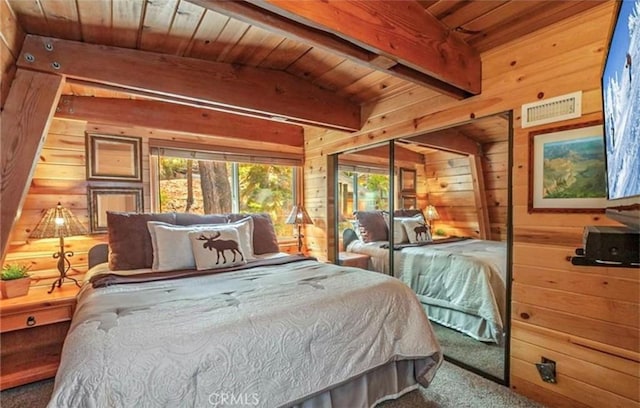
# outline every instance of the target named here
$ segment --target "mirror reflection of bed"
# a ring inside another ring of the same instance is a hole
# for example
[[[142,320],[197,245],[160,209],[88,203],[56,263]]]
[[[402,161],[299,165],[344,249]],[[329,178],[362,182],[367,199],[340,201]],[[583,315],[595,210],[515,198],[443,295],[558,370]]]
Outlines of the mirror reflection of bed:
[[[509,173],[510,113],[501,113],[435,132],[393,141],[393,165],[391,167],[389,143],[362,150],[339,154],[336,182],[337,236],[339,259],[356,254],[365,256],[368,269],[397,277],[411,287],[421,300],[449,360],[500,382],[506,379],[506,342],[508,338],[508,284],[510,277],[508,262],[511,245],[509,241]],[[388,210],[392,196],[393,211]],[[407,179],[415,172],[415,181]],[[393,184],[388,175],[393,173]]]

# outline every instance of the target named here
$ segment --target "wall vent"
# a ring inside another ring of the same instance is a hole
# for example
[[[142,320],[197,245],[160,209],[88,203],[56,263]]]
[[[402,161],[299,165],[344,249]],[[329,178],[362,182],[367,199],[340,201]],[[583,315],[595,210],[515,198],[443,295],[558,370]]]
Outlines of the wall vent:
[[[582,113],[581,104],[582,91],[572,93],[560,96],[522,105],[522,128],[525,128],[564,120],[581,117]]]

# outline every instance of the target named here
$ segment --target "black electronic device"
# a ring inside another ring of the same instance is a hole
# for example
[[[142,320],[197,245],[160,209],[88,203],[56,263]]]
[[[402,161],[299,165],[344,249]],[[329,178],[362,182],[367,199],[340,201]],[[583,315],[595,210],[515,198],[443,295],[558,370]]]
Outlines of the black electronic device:
[[[583,237],[583,243],[582,254],[587,261],[591,261],[599,263],[614,263],[631,266],[640,264],[640,230],[638,229],[625,226],[616,227],[606,226],[588,226],[584,228]]]

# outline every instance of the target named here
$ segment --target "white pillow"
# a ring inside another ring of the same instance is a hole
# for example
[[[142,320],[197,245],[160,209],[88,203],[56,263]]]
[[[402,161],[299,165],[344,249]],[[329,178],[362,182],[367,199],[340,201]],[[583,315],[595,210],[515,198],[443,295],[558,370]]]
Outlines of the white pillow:
[[[405,228],[402,222],[405,220],[413,220],[418,221],[424,223],[424,218],[422,214],[417,214],[411,217],[394,217],[394,225],[393,230],[394,244],[401,244],[410,242]],[[389,218],[388,213],[385,213],[385,220],[387,224],[387,227],[389,227]]]
[[[405,229],[402,223],[403,220],[411,220],[411,218],[406,217],[400,217],[398,218],[394,218],[394,226],[393,230],[394,244],[398,244],[405,243],[409,242],[409,239]]]
[[[430,228],[424,221],[421,217],[417,218],[413,216],[412,218],[404,219],[401,222],[404,227],[410,243],[418,243],[429,242],[433,240],[431,235]]]
[[[152,270],[156,271],[158,268],[159,257],[157,255],[158,251],[157,242],[157,238],[155,230],[155,227],[159,225],[172,227],[176,225],[168,223],[157,221],[147,221],[147,227],[149,231],[151,239],[153,253]]]
[[[196,266],[196,261],[193,254],[191,242],[188,233],[195,231],[199,231],[202,229],[212,229],[233,228],[237,230],[244,257],[248,260],[256,259],[253,253],[253,220],[250,216],[232,223],[224,224],[200,224],[185,226],[181,226],[152,221],[148,222],[147,225],[152,239],[153,255],[152,271],[167,271],[181,269],[194,269]]]
[[[245,264],[247,261],[242,251],[241,241],[237,228],[210,228],[193,231],[188,234],[190,241],[192,250],[195,260],[197,270],[224,268],[236,265]]]

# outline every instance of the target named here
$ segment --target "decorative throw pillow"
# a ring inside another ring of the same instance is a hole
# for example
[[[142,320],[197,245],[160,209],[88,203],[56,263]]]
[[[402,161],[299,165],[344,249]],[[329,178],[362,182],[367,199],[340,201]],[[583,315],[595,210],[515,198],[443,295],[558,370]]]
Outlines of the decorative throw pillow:
[[[423,219],[420,219],[412,217],[412,218],[402,220],[402,224],[405,229],[410,243],[420,243],[433,241],[431,236],[430,227],[425,223]]]
[[[195,258],[196,268],[199,270],[223,268],[243,264],[247,262],[242,251],[238,231],[233,228],[208,228],[195,231],[189,233],[189,237],[193,254]]]
[[[360,231],[364,242],[384,241],[388,240],[388,229],[382,212],[377,210],[371,211],[356,211],[354,214],[358,222]]]
[[[400,244],[409,243],[409,238],[405,228],[401,221],[408,220],[415,220],[420,221],[424,224],[424,218],[422,214],[419,210],[395,210],[394,213],[394,217],[393,236],[394,244]],[[387,227],[391,230],[389,227],[389,213],[385,211],[383,214]],[[404,217],[398,214],[404,214]],[[413,214],[410,216],[406,214]]]
[[[159,264],[158,247],[157,243],[156,226],[173,227],[176,225],[158,221],[147,221],[147,226],[151,239],[153,254],[153,262],[151,267],[153,271],[157,271],[159,267],[158,264]]]
[[[403,224],[402,223],[403,220],[409,220],[412,218],[394,218],[393,234],[394,244],[400,244],[409,242],[409,239]]]
[[[190,233],[200,231],[204,229],[212,230],[217,229],[233,229],[237,230],[238,240],[243,252],[243,257],[247,260],[255,259],[252,246],[253,236],[253,220],[250,216],[232,223],[226,224],[200,224],[184,226],[169,225],[162,223],[152,222],[148,223],[148,227],[151,234],[155,238],[153,271],[167,271],[181,269],[191,269],[195,268],[197,264],[192,251],[192,245],[189,236]]]
[[[107,211],[107,223],[109,247],[110,252],[109,259],[109,268],[114,271],[147,268],[151,267],[153,262],[153,251],[151,237],[147,228],[147,222],[152,221],[159,221],[169,223],[174,223],[175,219],[175,213],[138,213],[116,212]]]

